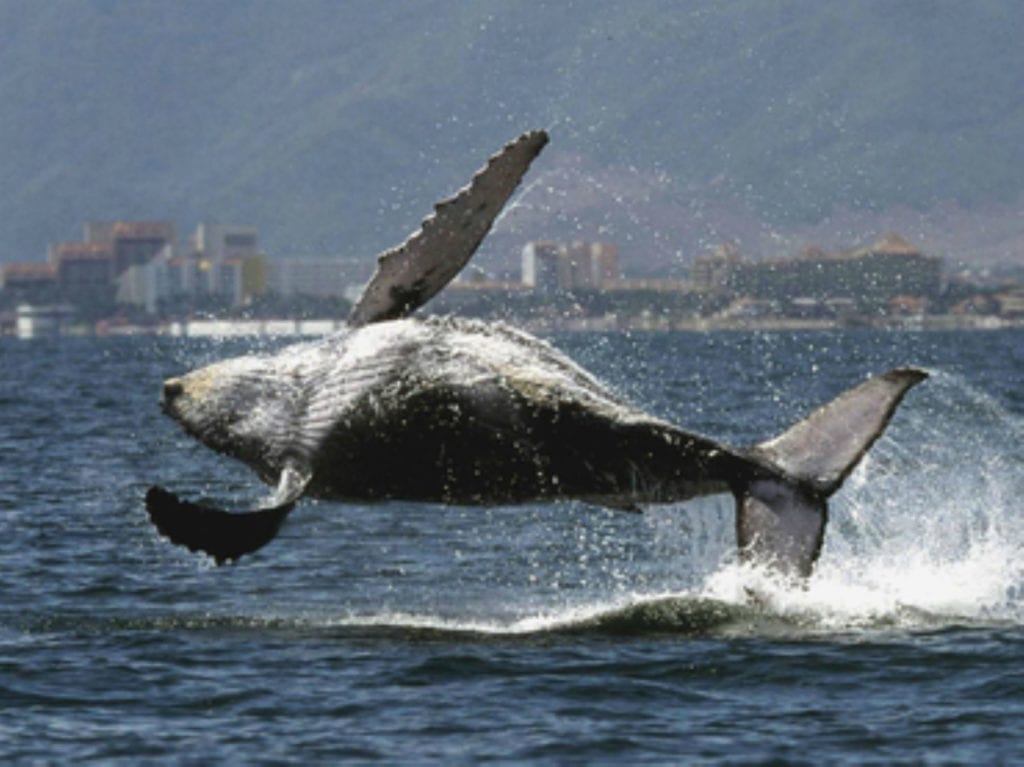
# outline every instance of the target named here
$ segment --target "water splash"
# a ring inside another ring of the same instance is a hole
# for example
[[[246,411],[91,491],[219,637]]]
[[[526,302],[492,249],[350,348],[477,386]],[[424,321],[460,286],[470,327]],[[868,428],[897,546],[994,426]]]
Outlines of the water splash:
[[[1024,420],[957,376],[936,370],[928,384],[907,401],[890,428],[831,503],[831,519],[821,560],[813,578],[799,587],[780,582],[765,571],[730,563],[708,576],[700,592],[705,596],[737,603],[753,595],[770,610],[784,616],[801,616],[824,628],[895,624],[903,626],[958,622],[1019,622],[1024,619],[1024,530],[1021,519],[1024,493],[1024,459],[1020,449]]]

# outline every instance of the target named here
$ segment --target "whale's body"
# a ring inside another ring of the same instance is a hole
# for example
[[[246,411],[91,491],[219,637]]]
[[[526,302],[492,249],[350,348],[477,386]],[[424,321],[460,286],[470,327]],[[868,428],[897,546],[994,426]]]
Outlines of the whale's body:
[[[252,465],[260,475],[274,482],[289,464],[308,476],[305,493],[319,497],[358,502],[400,500],[489,505],[576,498],[616,508],[676,501],[729,490],[731,484],[750,479],[753,463],[710,440],[689,433],[633,407],[549,344],[506,325],[453,318],[433,318],[422,321],[407,319],[379,323],[289,348],[274,356],[239,358],[172,381],[164,409],[193,433]],[[225,388],[215,414],[203,409],[216,385]],[[243,418],[225,420],[224,412],[244,411]]]
[[[407,316],[452,278],[452,258],[464,264],[546,137],[527,133],[495,157],[464,192],[444,204],[405,245],[383,256],[379,272],[354,310],[350,328],[317,341],[297,344],[272,355],[249,355],[226,360],[164,382],[164,410],[205,445],[243,461],[278,489],[274,503],[262,510],[237,515],[188,503],[156,487],[147,494],[147,509],[157,528],[173,541],[225,561],[256,549],[270,541],[297,499],[304,495],[361,503],[397,500],[476,505],[515,504],[573,499],[628,510],[711,494],[732,493],[737,501],[737,538],[742,556],[763,559],[784,573],[807,576],[819,554],[827,520],[827,501],[885,427],[903,395],[925,375],[913,369],[893,370],[851,389],[773,440],[745,449],[732,448],[652,416],[627,402],[548,343],[507,325],[455,318],[414,319]]]

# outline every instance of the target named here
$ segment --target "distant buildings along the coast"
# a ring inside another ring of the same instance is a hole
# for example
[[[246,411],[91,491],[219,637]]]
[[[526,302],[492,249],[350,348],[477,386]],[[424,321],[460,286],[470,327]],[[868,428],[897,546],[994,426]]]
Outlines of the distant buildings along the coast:
[[[741,257],[735,248],[725,245],[709,255],[696,259],[692,269],[694,288],[699,291],[753,301],[767,302],[779,312],[808,311],[815,309],[823,313],[838,311],[861,315],[911,310],[915,313],[925,313],[943,294],[943,263],[941,258],[925,254],[899,235],[889,234],[870,246],[836,253],[828,253],[817,247],[806,248],[798,257],[783,257],[755,260]]]
[[[809,246],[797,255],[754,259],[727,243],[692,261],[688,280],[653,277],[629,279],[623,273],[618,245],[607,241],[530,241],[521,248],[519,277],[493,277],[472,266],[431,304],[433,309],[559,326],[610,328],[732,327],[749,325],[816,326],[824,324],[889,324],[909,318],[943,315],[965,325],[986,317],[1009,321],[1024,318],[1024,287],[1008,278],[981,284],[964,275],[945,275],[942,258],[927,254],[898,234],[887,234],[870,246],[831,253]],[[265,321],[289,317],[306,321],[312,318],[342,319],[362,280],[353,280],[352,263],[339,258],[269,258],[261,251],[256,227],[204,222],[181,244],[172,223],[162,221],[87,222],[82,241],[56,243],[48,249],[46,262],[8,263],[0,266],[0,332],[22,332],[22,326],[108,328],[121,324],[158,329],[164,323],[202,316],[251,317]]]

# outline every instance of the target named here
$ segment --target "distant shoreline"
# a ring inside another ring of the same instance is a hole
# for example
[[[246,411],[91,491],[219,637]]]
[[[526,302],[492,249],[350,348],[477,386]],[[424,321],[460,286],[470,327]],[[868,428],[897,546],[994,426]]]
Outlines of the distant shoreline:
[[[660,318],[632,318],[624,322],[610,323],[598,318],[584,318],[553,324],[535,323],[526,320],[522,326],[532,329],[546,329],[576,331],[593,331],[598,330],[712,332],[732,331],[749,332],[850,331],[863,330],[931,332],[956,330],[971,331],[985,331],[1024,327],[1024,318],[1003,318],[991,316],[970,316],[937,315],[906,317],[881,317],[874,319],[857,318],[853,321],[836,319],[758,318],[717,317],[684,319]]]
[[[501,318],[506,322],[534,332],[546,333],[573,332],[770,332],[849,331],[869,330],[901,332],[990,331],[1024,327],[1024,318],[1011,319],[988,316],[966,316],[939,315],[918,317],[883,317],[869,322],[860,320],[853,322],[830,319],[756,318],[696,318],[638,317],[626,318],[606,317],[574,318],[561,320]],[[232,320],[201,319],[176,321],[154,325],[115,324],[101,323],[95,328],[75,326],[64,329],[60,336],[156,336],[182,338],[280,337],[311,338],[325,335],[347,327],[344,320],[320,319],[302,320],[280,319],[254,320],[250,319]]]

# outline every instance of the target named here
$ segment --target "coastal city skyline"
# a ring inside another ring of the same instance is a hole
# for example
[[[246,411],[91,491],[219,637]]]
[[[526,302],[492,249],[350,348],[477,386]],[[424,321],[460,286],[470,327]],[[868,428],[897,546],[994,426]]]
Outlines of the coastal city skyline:
[[[520,248],[518,273],[491,275],[471,265],[436,301],[432,309],[528,321],[552,327],[599,328],[835,327],[913,325],[973,327],[1018,323],[1024,315],[1024,287],[1016,274],[994,279],[986,273],[949,273],[943,258],[927,254],[898,233],[887,233],[870,245],[830,252],[811,244],[794,254],[754,258],[727,241],[693,258],[686,279],[659,276],[631,277],[622,267],[618,243],[598,240],[529,240]],[[201,222],[190,235],[181,240],[172,221],[85,221],[81,240],[55,243],[47,249],[46,261],[0,264],[0,329],[6,334],[26,334],[29,323],[79,332],[170,332],[189,320],[234,320],[342,319],[350,301],[359,293],[372,260],[363,267],[341,257],[301,258],[275,257],[262,252],[256,226]]]

